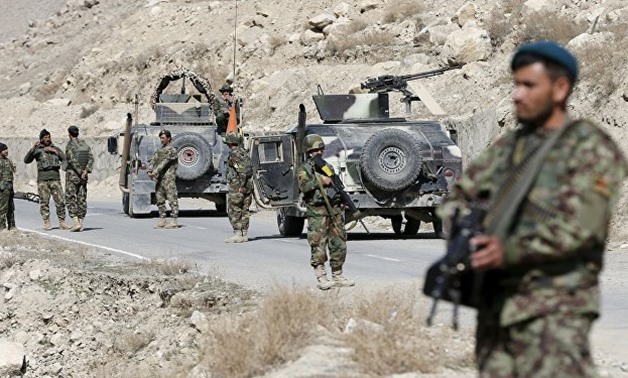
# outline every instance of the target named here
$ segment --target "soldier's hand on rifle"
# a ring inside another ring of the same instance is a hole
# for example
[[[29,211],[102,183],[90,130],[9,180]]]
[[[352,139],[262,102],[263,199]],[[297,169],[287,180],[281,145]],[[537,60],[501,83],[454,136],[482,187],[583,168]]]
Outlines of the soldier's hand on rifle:
[[[55,148],[48,146],[49,147],[45,147],[44,150],[45,152],[49,152],[52,153],[57,154],[57,150]]]
[[[480,235],[471,239],[470,243],[477,251],[471,254],[471,264],[474,270],[485,271],[483,270],[495,269],[503,267],[505,251],[501,241],[497,236],[484,235]]]
[[[321,175],[320,178],[321,181],[324,186],[330,186],[332,182],[331,178],[330,178],[327,176],[325,176]]]
[[[238,190],[239,193],[246,193],[246,188],[242,187],[239,187]]]

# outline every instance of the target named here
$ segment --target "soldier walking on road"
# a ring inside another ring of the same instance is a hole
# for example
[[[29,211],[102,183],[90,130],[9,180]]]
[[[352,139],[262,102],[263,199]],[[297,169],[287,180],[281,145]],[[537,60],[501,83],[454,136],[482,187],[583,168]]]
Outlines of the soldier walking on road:
[[[322,290],[327,290],[334,286],[339,287],[354,286],[354,282],[344,277],[342,273],[347,251],[346,246],[347,234],[345,229],[344,214],[344,207],[339,193],[329,190],[332,186],[331,179],[315,171],[314,157],[323,153],[325,146],[322,138],[316,134],[310,134],[305,137],[303,144],[310,158],[298,168],[298,183],[299,189],[303,194],[307,209],[308,231],[307,237],[311,248],[311,257],[310,264],[314,268],[317,281],[317,287]],[[327,248],[329,248],[329,257],[332,275],[332,281],[328,280],[325,265],[327,258]]]
[[[476,271],[492,271],[485,278],[487,286],[496,289],[497,293],[480,296],[476,337],[476,359],[481,377],[597,377],[589,345],[589,335],[593,322],[599,315],[599,280],[608,228],[628,166],[619,148],[608,135],[590,121],[569,119],[567,101],[578,77],[578,62],[571,53],[554,42],[544,41],[525,45],[518,49],[511,62],[514,84],[513,98],[519,127],[505,135],[470,164],[439,211],[441,218],[448,219],[458,210],[464,213],[476,202],[488,201],[488,213],[483,223],[485,234],[473,238],[470,243],[476,250],[471,256],[471,266]],[[511,209],[513,197],[524,198]]]
[[[17,230],[15,222],[14,211],[14,197],[13,180],[16,169],[15,165],[8,156],[8,147],[5,143],[0,143],[0,231],[8,230],[13,231]]]
[[[178,152],[176,148],[171,145],[171,132],[167,130],[161,130],[159,135],[162,147],[155,151],[150,161],[150,168],[147,173],[155,182],[155,187],[156,203],[158,207],[160,220],[153,228],[178,228],[178,196],[176,184],[176,172],[178,164]],[[171,215],[172,219],[170,223],[166,223],[166,199],[171,209]]]
[[[59,223],[59,228],[63,230],[67,230],[71,228],[65,223],[66,211],[63,189],[60,178],[60,169],[63,163],[66,159],[65,155],[60,148],[54,145],[51,139],[51,134],[45,129],[40,131],[39,140],[34,143],[32,148],[27,153],[24,159],[24,163],[29,164],[35,159],[37,163],[37,177],[40,211],[44,224],[44,230],[51,230],[50,213],[50,207],[49,207],[51,195],[54,200],[56,208],[56,212]]]
[[[243,145],[243,137],[238,132],[228,132],[225,137],[225,141],[230,149],[227,165],[228,163],[227,179],[229,183],[228,204],[227,211],[229,219],[234,231],[234,235],[224,241],[227,243],[240,243],[248,241],[249,218],[250,218],[249,208],[252,202],[253,180],[252,176],[253,174],[251,160],[246,150]]]
[[[84,140],[79,139],[79,130],[77,126],[68,127],[69,141],[66,147],[66,155],[67,163],[65,189],[68,212],[73,221],[70,231],[75,232],[83,230],[84,224],[83,225],[87,210],[87,190],[88,176],[92,171],[94,160],[91,149]]]

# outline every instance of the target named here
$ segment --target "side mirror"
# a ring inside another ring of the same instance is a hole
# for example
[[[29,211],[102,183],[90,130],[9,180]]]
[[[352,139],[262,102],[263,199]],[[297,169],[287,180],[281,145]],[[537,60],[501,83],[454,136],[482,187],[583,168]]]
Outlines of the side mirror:
[[[114,155],[118,153],[118,137],[116,136],[112,136],[108,138],[107,145],[107,149],[110,154],[114,154]]]

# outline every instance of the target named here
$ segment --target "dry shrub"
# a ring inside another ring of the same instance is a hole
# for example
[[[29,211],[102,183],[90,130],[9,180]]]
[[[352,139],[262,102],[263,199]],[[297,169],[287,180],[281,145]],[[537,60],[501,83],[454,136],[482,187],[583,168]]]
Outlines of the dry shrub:
[[[393,34],[387,31],[372,31],[372,32],[350,35],[344,39],[340,39],[328,42],[327,49],[334,54],[339,55],[348,50],[353,49],[359,46],[383,46],[392,44],[394,38]]]
[[[400,22],[405,20],[411,17],[424,11],[424,6],[422,2],[414,1],[410,2],[403,0],[398,0],[393,2],[392,2],[383,15],[382,20],[385,23],[391,23]]]
[[[18,255],[13,253],[10,253],[0,252],[0,270],[1,270],[13,267],[11,266],[17,265],[23,263],[23,259]]]
[[[560,12],[545,12],[541,11],[528,14],[521,21],[516,36],[516,42],[517,44],[540,40],[553,40],[565,44],[578,35],[586,31],[587,27],[586,23],[582,22],[576,22],[574,19],[563,16]]]
[[[313,330],[318,323],[324,324],[331,318],[325,301],[310,291],[288,287],[278,287],[273,294],[262,301],[257,312],[246,314],[238,319],[227,319],[213,325],[211,339],[205,352],[205,362],[213,373],[218,377],[248,377],[260,374],[274,366],[289,360],[311,339]]]
[[[380,325],[381,329],[371,326],[356,327],[354,332],[343,334],[345,343],[354,350],[354,360],[365,373],[379,375],[401,374],[410,372],[433,373],[443,366],[449,366],[455,368],[468,367],[472,365],[471,349],[464,350],[458,355],[448,355],[447,346],[453,338],[452,331],[447,329],[427,328],[423,325],[425,321],[425,314],[414,310],[417,290],[397,290],[390,288],[362,299],[352,311],[354,316]]]
[[[352,21],[348,24],[346,26],[346,32],[349,34],[354,34],[359,32],[365,29],[369,26],[369,23],[365,20],[361,18]]]
[[[153,341],[155,340],[155,335],[153,332],[149,332],[145,333],[128,331],[129,332],[123,332],[116,337],[113,344],[113,347],[115,351],[123,355],[131,357],[144,348]]]
[[[37,101],[43,102],[55,97],[56,94],[65,82],[67,78],[71,71],[69,62],[68,65],[57,69],[54,73],[47,77],[43,85],[41,86],[35,91],[34,96]]]
[[[182,261],[175,259],[162,260],[158,260],[146,259],[148,260],[142,260],[141,268],[142,267],[150,273],[155,272],[159,274],[169,276],[181,274],[191,272],[193,265],[187,262]]]

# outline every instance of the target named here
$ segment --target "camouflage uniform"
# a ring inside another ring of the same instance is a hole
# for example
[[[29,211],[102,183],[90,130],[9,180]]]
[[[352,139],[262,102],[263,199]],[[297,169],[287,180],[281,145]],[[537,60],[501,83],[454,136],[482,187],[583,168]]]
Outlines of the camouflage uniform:
[[[62,164],[66,159],[65,155],[60,148],[51,143],[49,146],[42,144],[29,150],[24,159],[24,163],[28,164],[35,160],[37,161],[37,173],[38,191],[40,202],[40,213],[44,221],[50,220],[50,208],[49,206],[51,195],[54,200],[56,207],[56,212],[57,216],[60,221],[65,220],[66,210],[65,205],[64,194],[60,179],[60,174],[59,170]],[[53,147],[57,152],[57,154],[44,151],[45,147]]]
[[[71,139],[66,146],[66,155],[67,163],[65,188],[66,202],[68,213],[72,219],[78,218],[82,222],[86,215],[87,209],[87,180],[83,180],[80,175],[84,169],[89,173],[92,172],[94,161],[93,155],[89,146],[81,139]]]
[[[15,228],[14,205],[14,200],[13,179],[16,168],[14,163],[8,158],[0,157],[0,230],[4,230],[8,228],[10,230]]]
[[[593,321],[599,314],[599,296],[598,277],[602,267],[602,258],[610,219],[616,205],[622,182],[627,173],[627,165],[619,149],[607,135],[589,121],[580,121],[568,124],[567,129],[546,156],[538,174],[513,220],[513,224],[502,241],[505,253],[501,279],[491,283],[500,289],[497,297],[485,298],[478,311],[476,355],[481,377],[555,377],[557,372],[570,377],[597,376],[588,345],[588,335]],[[527,131],[523,128],[507,134],[471,163],[455,186],[448,200],[439,209],[439,216],[448,220],[456,208],[465,208],[480,196],[489,193],[489,217],[491,195],[497,192],[509,173],[537,146],[553,132],[542,129]]]
[[[311,249],[310,265],[315,268],[324,264],[327,260],[327,248],[329,248],[329,257],[332,274],[341,274],[347,251],[346,245],[347,235],[344,225],[344,211],[339,193],[328,199],[332,208],[328,210],[322,193],[320,189],[313,159],[309,159],[299,167],[297,172],[299,189],[304,194],[304,200],[307,206],[308,232],[307,236]]]
[[[240,144],[237,147],[231,150],[227,162],[228,166],[227,179],[229,183],[228,204],[227,211],[229,219],[234,231],[240,231],[246,234],[249,227],[249,216],[250,218],[249,208],[252,202],[252,198],[253,184],[251,160],[246,150]]]
[[[174,221],[178,218],[178,196],[176,184],[176,172],[178,165],[178,152],[176,148],[170,144],[168,144],[157,150],[153,155],[150,161],[151,166],[150,170],[157,174],[155,186],[156,199],[156,203],[158,207],[160,219],[164,220],[166,216],[166,200],[168,200],[171,210],[171,215]]]
[[[222,134],[222,133],[226,132],[227,127],[229,118],[229,114],[231,106],[232,106],[232,102],[226,100],[218,96],[214,100],[213,106],[212,106],[216,119],[217,129],[218,127],[218,132]]]

